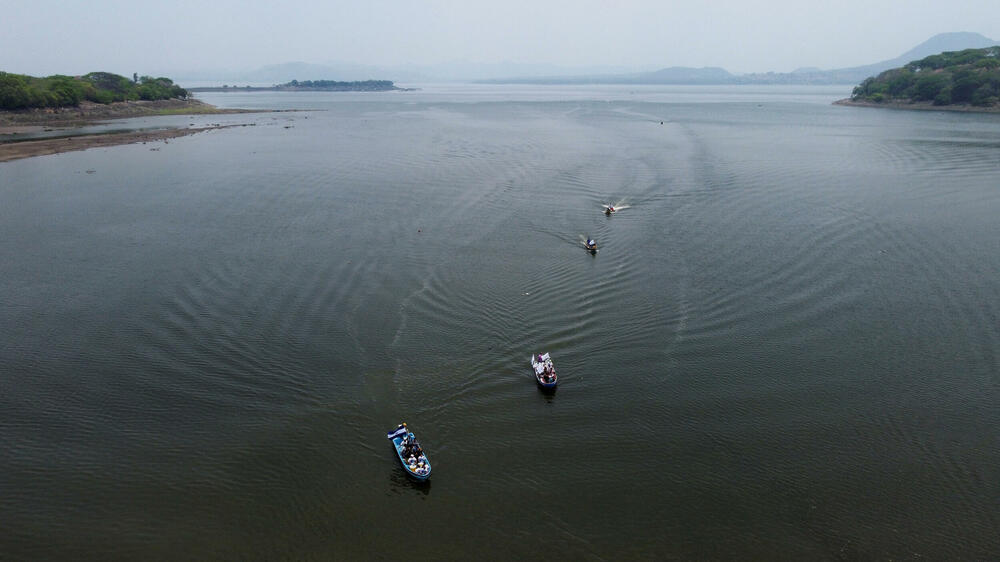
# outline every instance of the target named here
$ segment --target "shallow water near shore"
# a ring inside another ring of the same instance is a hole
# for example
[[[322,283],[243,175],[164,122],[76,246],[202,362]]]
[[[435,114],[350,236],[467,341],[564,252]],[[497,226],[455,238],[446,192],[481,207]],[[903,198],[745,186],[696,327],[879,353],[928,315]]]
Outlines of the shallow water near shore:
[[[103,148],[0,164],[0,408],[1,551],[13,559],[364,559],[368,558],[691,559],[994,558],[1000,547],[1000,115],[892,111],[832,106],[848,89],[426,86],[417,92],[206,94],[203,101],[224,107],[316,110],[295,113],[163,118],[196,127],[232,118],[257,126],[211,131],[158,144]],[[435,469],[429,483],[408,481],[385,434],[403,420],[416,432]],[[528,356],[550,351],[560,380],[555,394],[537,389]],[[582,249],[581,236],[598,240],[596,256]],[[610,202],[628,206],[608,218],[601,209]]]

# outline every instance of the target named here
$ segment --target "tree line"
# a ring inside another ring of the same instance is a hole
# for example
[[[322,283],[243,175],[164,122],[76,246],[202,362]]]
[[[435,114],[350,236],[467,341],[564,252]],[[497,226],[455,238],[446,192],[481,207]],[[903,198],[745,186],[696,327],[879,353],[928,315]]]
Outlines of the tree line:
[[[1000,45],[983,49],[969,49],[932,55],[909,63],[903,67],[884,71],[876,77],[869,77],[853,90],[852,100],[862,100],[880,103],[887,102],[930,102],[937,105],[968,104],[983,107],[1000,106]]]
[[[305,90],[310,89],[329,91],[379,91],[396,90],[393,81],[385,80],[349,81],[317,80],[309,80],[303,81],[293,80],[288,83],[277,85],[276,88],[281,88]]]
[[[0,71],[0,109],[9,110],[17,109],[76,106],[84,100],[102,104],[107,104],[118,101],[184,99],[188,97],[188,91],[176,85],[169,78],[132,75],[132,79],[108,72],[94,72],[78,77],[59,75],[40,77],[9,73]]]

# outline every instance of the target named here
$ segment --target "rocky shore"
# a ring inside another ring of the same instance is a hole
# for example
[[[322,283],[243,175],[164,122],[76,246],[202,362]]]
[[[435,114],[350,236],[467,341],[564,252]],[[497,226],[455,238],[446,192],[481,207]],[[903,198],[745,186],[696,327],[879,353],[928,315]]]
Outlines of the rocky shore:
[[[171,100],[115,102],[111,104],[100,104],[83,101],[78,107],[37,109],[16,111],[0,111],[0,158],[0,162],[98,147],[158,141],[199,133],[204,131],[245,125],[216,125],[198,128],[183,128],[154,131],[138,131],[84,135],[72,135],[73,129],[118,119],[148,116],[169,115],[230,114],[258,112],[253,110],[221,109],[194,99],[182,100]],[[58,137],[20,140],[17,136],[45,131],[64,130],[67,134]]]
[[[216,125],[198,128],[168,129],[157,131],[134,131],[128,132],[73,136],[0,143],[0,163],[19,159],[103,147],[161,141],[211,130],[238,127],[253,126],[253,124],[238,124],[236,125]]]
[[[0,134],[10,134],[12,128],[39,127],[78,127],[106,120],[137,117],[163,115],[213,114],[229,114],[253,112],[252,110],[234,109],[221,109],[195,99],[171,99],[171,100],[115,102],[108,104],[100,104],[82,100],[77,107],[48,108],[8,111],[0,111]]]

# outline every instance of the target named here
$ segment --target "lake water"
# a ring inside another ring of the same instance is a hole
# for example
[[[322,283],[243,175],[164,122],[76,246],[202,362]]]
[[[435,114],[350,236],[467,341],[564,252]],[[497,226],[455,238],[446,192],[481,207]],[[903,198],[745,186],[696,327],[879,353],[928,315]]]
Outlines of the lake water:
[[[254,123],[162,142],[76,152],[0,164],[0,556],[15,559],[719,559],[994,559],[1000,549],[1000,115],[912,112],[830,106],[851,88],[462,86],[384,93],[238,93],[202,95],[216,105],[306,111],[136,120],[129,127]],[[417,433],[435,468],[428,485],[407,479],[384,434],[403,420]],[[540,392],[529,369],[528,355],[548,351],[561,377],[556,393]],[[595,257],[581,247],[588,235],[601,245]],[[608,218],[600,211],[608,202],[623,208]]]

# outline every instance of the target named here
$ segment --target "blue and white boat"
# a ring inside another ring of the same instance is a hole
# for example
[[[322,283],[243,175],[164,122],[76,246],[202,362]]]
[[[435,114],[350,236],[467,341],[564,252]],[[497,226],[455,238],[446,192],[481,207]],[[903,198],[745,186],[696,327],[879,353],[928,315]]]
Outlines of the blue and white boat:
[[[431,465],[425,453],[417,441],[414,434],[409,430],[404,422],[394,430],[387,433],[387,437],[391,440],[405,471],[413,478],[423,481],[429,478],[431,471]]]
[[[532,367],[539,385],[543,388],[555,388],[558,380],[549,352],[544,354],[532,355],[530,359]]]

